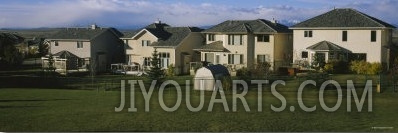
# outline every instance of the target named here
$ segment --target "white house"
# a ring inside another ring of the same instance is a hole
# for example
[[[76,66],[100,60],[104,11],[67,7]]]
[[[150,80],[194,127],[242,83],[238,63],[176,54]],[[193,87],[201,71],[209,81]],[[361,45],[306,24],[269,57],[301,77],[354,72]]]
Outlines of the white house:
[[[315,56],[316,56],[326,61],[333,60],[345,60],[349,61],[356,60],[365,60],[369,62],[378,62],[383,64],[384,68],[389,68],[389,62],[393,61],[392,54],[393,54],[392,31],[395,27],[387,23],[356,10],[348,8],[342,9],[335,9],[297,24],[291,27],[293,31],[293,59],[294,64],[298,64],[300,66],[308,66],[313,60]]]

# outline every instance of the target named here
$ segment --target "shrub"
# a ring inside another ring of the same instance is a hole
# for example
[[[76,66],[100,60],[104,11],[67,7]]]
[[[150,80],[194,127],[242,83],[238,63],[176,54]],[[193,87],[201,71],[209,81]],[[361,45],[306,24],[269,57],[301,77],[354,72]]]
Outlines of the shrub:
[[[348,73],[348,62],[339,60],[332,60],[325,64],[325,66],[323,68],[325,72],[333,74],[339,74]]]
[[[262,62],[257,64],[255,69],[253,69],[252,76],[261,77],[265,77],[269,75],[270,71],[270,67],[271,67],[270,63],[266,62]]]
[[[381,63],[375,62],[377,63],[371,63],[361,60],[363,61],[353,61],[352,60],[351,65],[350,67],[352,71],[358,74],[365,74],[374,75],[380,73],[382,69]]]
[[[171,77],[175,76],[175,68],[173,64],[170,64],[166,70],[166,76]]]
[[[371,75],[375,75],[380,73],[382,69],[382,67],[381,63],[376,63],[378,62],[374,63],[370,63],[368,64],[369,66],[367,70],[367,74]]]
[[[236,75],[238,78],[238,79],[243,80],[247,81],[246,82],[250,80],[251,78],[251,71],[247,68],[243,67],[243,68],[237,70]]]

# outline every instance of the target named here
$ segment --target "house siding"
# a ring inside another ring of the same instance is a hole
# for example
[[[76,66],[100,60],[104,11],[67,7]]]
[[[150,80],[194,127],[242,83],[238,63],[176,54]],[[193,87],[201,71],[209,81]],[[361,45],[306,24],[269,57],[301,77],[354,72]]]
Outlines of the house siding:
[[[90,58],[91,56],[91,42],[88,40],[54,40],[50,41],[51,44],[50,49],[50,53],[53,54],[60,52],[65,50],[70,52],[76,55],[81,58]],[[77,43],[78,41],[82,41],[83,43],[83,48],[77,48]],[[55,41],[59,42],[58,43],[58,46],[55,46]]]
[[[367,53],[367,61],[372,62],[384,62],[387,60],[382,60],[382,56],[386,56],[384,51],[382,54],[382,46],[387,44],[382,38],[385,31],[378,29],[374,29],[377,33],[377,37],[376,42],[371,42],[370,38],[372,29],[359,30],[336,29],[338,30],[313,30],[313,37],[304,37],[304,30],[294,30],[293,33],[294,45],[293,43],[294,49],[293,53],[294,57],[294,60],[301,60],[301,51],[307,51],[306,48],[312,45],[325,40],[334,43],[351,51],[354,53]],[[347,31],[347,42],[342,41],[342,31]]]

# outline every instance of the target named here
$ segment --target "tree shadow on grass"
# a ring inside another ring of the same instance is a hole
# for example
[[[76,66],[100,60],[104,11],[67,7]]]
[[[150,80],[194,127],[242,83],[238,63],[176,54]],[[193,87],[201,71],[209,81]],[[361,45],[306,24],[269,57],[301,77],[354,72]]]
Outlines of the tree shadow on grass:
[[[4,109],[15,108],[31,108],[42,107],[44,106],[1,106],[0,104],[0,109]]]
[[[57,101],[72,100],[76,100],[74,99],[26,99],[20,100],[22,99],[18,99],[16,100],[0,100],[0,104],[2,102],[34,102],[49,101]]]

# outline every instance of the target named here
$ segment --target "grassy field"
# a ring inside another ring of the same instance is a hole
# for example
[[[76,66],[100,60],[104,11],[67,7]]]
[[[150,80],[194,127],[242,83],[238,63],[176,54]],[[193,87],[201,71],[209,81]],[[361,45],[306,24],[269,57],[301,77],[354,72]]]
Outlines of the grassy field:
[[[227,91],[226,95],[230,112],[224,112],[222,104],[216,102],[212,111],[207,112],[212,92],[205,93],[205,103],[203,109],[198,112],[192,112],[187,109],[185,97],[185,87],[182,87],[183,93],[182,105],[174,112],[166,112],[159,106],[158,91],[154,92],[150,102],[150,112],[144,112],[144,101],[140,90],[135,90],[137,112],[128,112],[130,95],[126,95],[126,107],[120,112],[115,112],[115,108],[120,105],[120,91],[87,90],[21,88],[6,88],[0,89],[0,131],[223,131],[345,131],[398,131],[398,94],[387,91],[380,93],[373,92],[373,111],[368,113],[366,100],[362,112],[358,112],[352,99],[353,112],[347,112],[347,99],[345,90],[343,87],[343,99],[340,108],[335,112],[326,112],[320,105],[318,98],[319,90],[314,87],[308,87],[304,89],[303,100],[306,106],[318,106],[315,112],[306,112],[300,109],[296,98],[298,85],[296,80],[287,81],[286,86],[278,85],[277,89],[287,100],[287,105],[283,112],[276,112],[271,110],[271,104],[277,107],[281,107],[281,101],[270,92],[269,85],[264,88],[262,94],[262,112],[257,112],[257,90],[253,89],[245,96],[251,111],[245,112],[242,102],[238,100],[237,111],[232,113],[232,92]],[[175,104],[177,95],[174,87],[168,87],[164,94],[166,104],[171,106]],[[337,100],[337,92],[332,89],[324,91],[324,99],[329,107],[334,106]],[[192,104],[196,107],[199,103],[200,93],[195,91],[190,91]],[[335,75],[335,80],[342,80],[348,76]],[[357,87],[358,96],[362,94],[363,87]],[[386,129],[372,129],[372,127],[394,127]],[[188,77],[177,78],[180,83]],[[295,106],[295,111],[289,111],[291,106]]]

